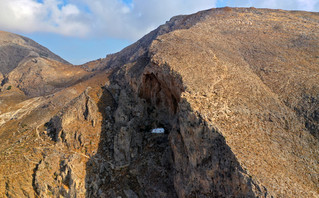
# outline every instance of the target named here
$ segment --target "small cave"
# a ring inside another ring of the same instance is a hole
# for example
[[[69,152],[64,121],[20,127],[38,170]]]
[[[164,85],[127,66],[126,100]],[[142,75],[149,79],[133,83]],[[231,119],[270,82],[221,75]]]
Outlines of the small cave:
[[[139,97],[146,99],[146,101],[152,105],[153,105],[161,112],[166,113],[169,118],[177,113],[178,104],[180,100],[180,95],[182,91],[178,86],[173,86],[177,84],[173,80],[170,76],[164,79],[160,79],[153,73],[149,73],[151,74],[144,74],[142,81],[142,84],[139,91]]]
[[[142,77],[141,85],[139,89],[138,94],[140,98],[144,99],[149,106],[148,111],[149,118],[152,120],[150,125],[148,128],[150,133],[154,129],[159,128],[163,128],[164,132],[163,134],[167,135],[177,126],[177,122],[178,105],[180,101],[180,96],[183,90],[180,85],[177,81],[178,78],[167,75],[162,75],[162,72],[158,75],[154,73],[146,73]]]

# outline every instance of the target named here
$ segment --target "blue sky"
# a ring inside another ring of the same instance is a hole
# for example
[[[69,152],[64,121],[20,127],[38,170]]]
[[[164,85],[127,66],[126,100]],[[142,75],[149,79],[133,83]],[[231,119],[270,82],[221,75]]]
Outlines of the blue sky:
[[[100,58],[104,58],[108,53],[114,53],[131,44],[172,17],[179,14],[190,14],[198,11],[215,7],[224,7],[224,6],[237,7],[275,8],[289,10],[296,10],[319,11],[319,0],[195,0],[100,0],[0,0],[0,30],[8,31],[29,37],[52,51],[73,64],[82,64],[86,62]]]

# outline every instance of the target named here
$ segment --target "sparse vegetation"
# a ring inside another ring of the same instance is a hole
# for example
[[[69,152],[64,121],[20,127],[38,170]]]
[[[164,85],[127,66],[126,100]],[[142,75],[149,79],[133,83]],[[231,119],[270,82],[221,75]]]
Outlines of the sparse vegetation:
[[[12,86],[11,85],[7,87],[7,90],[11,90]]]

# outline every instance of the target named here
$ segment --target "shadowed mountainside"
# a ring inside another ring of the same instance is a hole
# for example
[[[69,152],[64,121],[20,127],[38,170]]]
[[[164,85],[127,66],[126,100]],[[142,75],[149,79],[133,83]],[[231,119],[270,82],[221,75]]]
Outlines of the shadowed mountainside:
[[[15,197],[200,197],[319,197],[319,118],[318,114],[319,108],[319,17],[318,13],[248,8],[222,8],[203,11],[192,15],[177,16],[120,52],[92,62],[76,67],[59,62],[53,67],[51,59],[39,57],[27,64],[21,63],[9,73],[5,73],[0,98],[0,192],[0,196]],[[46,85],[37,92],[35,86],[24,77],[17,77],[20,72],[28,70],[41,74],[41,81]],[[53,68],[56,73],[49,78],[40,70],[46,67]],[[151,130],[160,127],[166,129],[164,134],[152,134]],[[60,83],[47,91],[49,82]],[[11,79],[21,79],[15,85]]]

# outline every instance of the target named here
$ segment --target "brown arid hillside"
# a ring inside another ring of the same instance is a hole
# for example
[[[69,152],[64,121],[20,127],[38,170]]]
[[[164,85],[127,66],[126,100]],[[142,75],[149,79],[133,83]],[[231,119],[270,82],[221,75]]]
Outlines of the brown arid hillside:
[[[319,197],[319,13],[249,8],[219,8],[199,12],[193,15],[177,16],[120,52],[80,66],[73,66],[53,55],[42,57],[38,51],[46,49],[33,44],[31,55],[10,47],[18,58],[4,56],[8,60],[15,60],[16,66],[0,65],[2,76],[0,99],[0,197],[121,197],[125,198],[154,197]],[[3,39],[7,46],[24,47],[21,43]],[[163,128],[166,133],[151,133],[155,128]],[[5,33],[9,38],[18,36]]]
[[[25,37],[10,33],[2,31],[0,31],[0,62],[1,66],[0,69],[0,73],[4,75],[7,74],[17,67],[18,65],[28,57],[34,57],[32,58],[38,57],[47,58],[58,61],[65,64],[69,64],[69,63],[51,52],[46,48],[40,45],[32,40]]]

